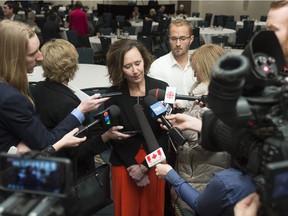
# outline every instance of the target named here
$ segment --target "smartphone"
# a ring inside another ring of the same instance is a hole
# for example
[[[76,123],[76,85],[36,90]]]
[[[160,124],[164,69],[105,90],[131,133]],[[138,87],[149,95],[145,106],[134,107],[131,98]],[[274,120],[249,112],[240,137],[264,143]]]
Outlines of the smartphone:
[[[71,161],[66,158],[42,157],[32,158],[24,156],[24,157],[19,156],[5,153],[0,153],[0,188],[5,191],[19,192],[32,194],[36,194],[48,196],[59,197],[66,197],[70,190],[72,185],[71,179],[73,179],[72,174],[71,165]]]
[[[122,132],[121,130],[121,133],[132,135],[134,135],[142,133],[142,131],[140,130],[134,130],[130,131],[124,131]]]
[[[100,96],[100,98],[110,97],[115,96],[122,95],[122,92],[112,92],[108,93],[102,93]]]

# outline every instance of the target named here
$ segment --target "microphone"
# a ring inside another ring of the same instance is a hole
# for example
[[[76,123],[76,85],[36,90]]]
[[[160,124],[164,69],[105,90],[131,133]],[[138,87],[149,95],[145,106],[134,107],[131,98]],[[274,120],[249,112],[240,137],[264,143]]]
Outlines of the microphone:
[[[149,167],[151,167],[161,162],[166,159],[166,157],[163,150],[159,145],[157,141],[150,125],[146,117],[142,107],[140,104],[135,104],[133,107],[139,124],[142,131],[143,136],[148,147],[149,152],[152,152],[146,156],[145,159]]]
[[[184,100],[188,100],[193,101],[198,100],[203,102],[204,103],[208,102],[207,101],[207,95],[197,96],[182,95],[176,94],[175,99]],[[159,89],[153,89],[148,92],[148,95],[152,95],[153,96],[158,100],[164,100],[165,98],[165,94],[167,93],[163,90],[158,88]]]
[[[152,111],[153,115],[161,119],[163,124],[167,127],[169,132],[168,133],[170,137],[177,146],[182,145],[186,142],[186,140],[181,133],[181,131],[177,128],[173,127],[173,125],[166,119],[164,115],[165,115],[167,110],[163,104],[162,103],[162,102],[156,100],[156,98],[150,95],[149,95],[145,97],[144,102]]]
[[[103,126],[111,126],[112,124],[112,123],[111,119],[119,116],[120,112],[120,108],[116,105],[111,105],[105,110],[96,114],[94,117],[96,120],[89,124],[90,125],[85,126],[74,135],[78,137],[79,137],[83,135],[82,133],[87,130],[94,125],[98,123],[99,123]]]

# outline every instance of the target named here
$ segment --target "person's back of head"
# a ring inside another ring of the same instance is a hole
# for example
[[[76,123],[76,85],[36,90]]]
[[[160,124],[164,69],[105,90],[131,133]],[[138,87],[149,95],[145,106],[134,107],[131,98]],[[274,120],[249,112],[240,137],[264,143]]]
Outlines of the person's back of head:
[[[52,39],[44,44],[41,49],[43,57],[42,65],[44,72],[44,77],[54,82],[61,83],[65,81],[69,81],[73,79],[78,68],[78,53],[76,49],[73,44],[72,44],[66,40],[62,39]]]
[[[28,12],[27,16],[27,20],[35,21],[36,17],[36,16],[35,12],[31,11],[29,12]]]
[[[80,9],[82,8],[82,2],[80,1],[76,1],[75,6],[75,8]]]
[[[197,72],[197,81],[193,86],[198,84],[202,82],[208,84],[210,83],[211,77],[211,73],[212,67],[217,59],[221,56],[225,54],[225,50],[220,46],[215,44],[205,44],[195,50],[195,52],[191,54],[190,59],[191,64],[194,71]],[[202,60],[205,59],[205,61]]]
[[[156,10],[153,8],[151,8],[149,12],[150,16],[152,16],[156,15]]]
[[[55,11],[51,11],[49,16],[49,20],[52,21],[56,21],[57,17],[57,13]]]

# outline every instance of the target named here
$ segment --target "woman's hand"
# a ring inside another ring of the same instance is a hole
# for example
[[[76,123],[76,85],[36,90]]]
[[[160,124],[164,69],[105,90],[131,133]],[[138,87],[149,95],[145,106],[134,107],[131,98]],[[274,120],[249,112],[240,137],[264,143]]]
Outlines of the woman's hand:
[[[98,93],[93,95],[89,97],[88,97],[80,103],[77,109],[84,114],[88,113],[88,112],[97,110],[103,103],[109,99],[110,99],[110,97],[102,98],[100,98],[100,94]]]
[[[157,164],[156,167],[155,172],[156,170],[156,175],[161,178],[165,178],[165,177],[170,170],[173,169],[169,164]]]
[[[132,165],[127,168],[127,170],[129,174],[129,175],[133,180],[138,181],[139,181],[146,175],[145,172],[141,171],[144,169],[140,166],[142,165],[136,164],[134,165]]]
[[[117,140],[126,139],[135,135],[132,135],[121,133],[121,130],[125,127],[118,125],[118,126],[114,126],[112,127],[107,131],[103,134],[102,133],[101,137],[104,143],[110,140],[114,140],[113,139]]]
[[[185,130],[193,130],[199,132],[201,131],[202,126],[202,122],[201,120],[186,114],[178,113],[177,114],[173,114],[165,116],[166,119],[169,120],[172,125],[182,131]],[[165,126],[161,125],[162,129],[164,127],[165,129]],[[161,124],[161,119],[160,122]]]
[[[80,144],[86,140],[86,137],[82,137],[82,138],[75,137],[75,135],[78,131],[80,129],[76,128],[75,128],[64,136],[62,136],[64,137],[53,145],[53,146],[56,151],[58,151],[62,148],[72,147],[76,147],[80,145]]]
[[[256,193],[252,193],[237,203],[235,207],[234,208],[234,215],[237,216],[256,216],[257,214],[258,209],[260,206],[259,195]]]
[[[27,152],[31,151],[31,150],[25,143],[21,141],[16,147],[17,147],[17,154],[20,155],[21,155]]]
[[[145,175],[141,180],[136,182],[136,185],[140,187],[143,187],[148,185],[149,183],[150,185],[150,181],[148,175],[145,174]]]

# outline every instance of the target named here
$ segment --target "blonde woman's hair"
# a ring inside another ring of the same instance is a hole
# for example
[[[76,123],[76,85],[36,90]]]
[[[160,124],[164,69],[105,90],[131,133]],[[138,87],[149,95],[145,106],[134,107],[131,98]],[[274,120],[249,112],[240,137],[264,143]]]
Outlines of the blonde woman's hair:
[[[28,52],[29,39],[33,37],[35,33],[32,28],[25,24],[20,22],[8,20],[4,20],[0,22],[0,81],[6,82],[10,85],[18,90],[26,97],[32,102],[32,101],[28,94],[28,90],[27,65],[26,59]]]
[[[69,42],[63,39],[52,39],[44,44],[41,49],[43,57],[42,65],[44,72],[43,76],[47,79],[56,82],[60,83],[65,81],[69,81],[73,79],[78,68],[78,53],[75,47]]]
[[[196,71],[198,76],[201,77],[201,81],[197,81],[193,84],[192,88],[196,86],[201,82],[209,84],[210,83],[211,75],[211,70],[213,65],[217,59],[221,56],[225,54],[225,50],[220,46],[215,44],[205,44],[207,45],[203,45],[196,50],[195,51],[195,52],[191,54],[190,59],[191,64],[193,69]]]

